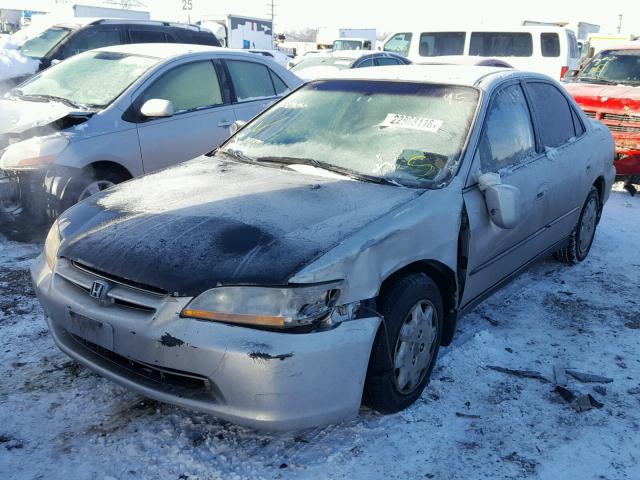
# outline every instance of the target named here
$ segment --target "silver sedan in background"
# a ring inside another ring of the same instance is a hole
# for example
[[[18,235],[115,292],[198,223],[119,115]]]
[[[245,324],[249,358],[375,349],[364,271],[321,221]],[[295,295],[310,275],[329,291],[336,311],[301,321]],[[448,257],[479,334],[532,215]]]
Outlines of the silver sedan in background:
[[[78,55],[44,71],[10,91],[0,103],[0,213],[12,219],[24,214],[32,221],[36,218],[52,219],[77,202],[112,185],[201,155],[214,149],[226,139],[234,122],[249,120],[283,95],[303,83],[294,74],[265,57],[244,51],[204,46],[175,44],[135,44],[102,48]]]

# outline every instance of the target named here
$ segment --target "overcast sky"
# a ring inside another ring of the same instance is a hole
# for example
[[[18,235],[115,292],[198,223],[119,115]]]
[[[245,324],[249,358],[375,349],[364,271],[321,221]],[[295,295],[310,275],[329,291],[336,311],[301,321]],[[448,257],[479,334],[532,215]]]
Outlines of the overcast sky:
[[[445,0],[441,1],[417,0],[395,0],[387,2],[379,2],[372,0],[322,0],[315,2],[300,0],[276,0],[276,31],[298,28],[323,26],[336,27],[374,27],[381,31],[404,29],[411,26],[425,26],[475,24],[518,24],[525,19],[574,22],[583,21],[600,24],[603,32],[615,32],[619,14],[623,14],[623,31],[640,34],[640,0]],[[156,18],[181,19],[185,20],[190,12],[192,21],[201,15],[231,13],[267,17],[269,11],[268,0],[237,0],[233,2],[225,2],[218,0],[191,0],[192,12],[183,11],[183,4],[190,0],[142,0]],[[224,4],[231,5],[226,10]]]

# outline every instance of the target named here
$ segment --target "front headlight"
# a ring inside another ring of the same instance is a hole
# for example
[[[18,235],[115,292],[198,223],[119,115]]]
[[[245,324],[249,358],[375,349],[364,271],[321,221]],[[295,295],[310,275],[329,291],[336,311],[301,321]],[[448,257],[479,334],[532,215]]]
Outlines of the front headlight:
[[[51,270],[53,270],[56,262],[61,241],[59,227],[57,220],[52,226],[46,238],[44,248],[44,253],[47,263]]]
[[[6,149],[0,160],[0,167],[7,169],[16,168],[33,168],[52,163],[65,149],[68,145],[69,141],[67,137],[60,134],[41,137],[35,137],[16,143],[9,145]]]
[[[248,325],[282,328],[288,328],[310,324],[331,314],[339,297],[342,281],[312,285],[284,287],[283,288],[271,287],[236,286],[213,288],[199,295],[184,308],[181,314],[185,317],[232,323]]]

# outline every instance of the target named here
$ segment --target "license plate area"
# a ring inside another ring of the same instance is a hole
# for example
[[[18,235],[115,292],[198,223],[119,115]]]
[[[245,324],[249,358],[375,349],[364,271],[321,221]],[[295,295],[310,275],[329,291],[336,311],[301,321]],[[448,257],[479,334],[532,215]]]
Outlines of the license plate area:
[[[100,346],[108,350],[113,351],[114,345],[114,340],[113,328],[110,324],[89,318],[69,310],[67,318],[67,330],[71,333],[76,335],[90,342]]]

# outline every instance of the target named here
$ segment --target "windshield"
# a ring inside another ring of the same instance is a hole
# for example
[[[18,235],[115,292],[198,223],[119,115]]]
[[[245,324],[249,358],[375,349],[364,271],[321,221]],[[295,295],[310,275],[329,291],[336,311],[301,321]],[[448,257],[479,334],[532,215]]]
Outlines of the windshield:
[[[408,186],[431,187],[443,182],[454,172],[472,122],[479,95],[474,88],[447,85],[355,80],[333,80],[310,83],[290,95],[248,125],[223,147],[224,151],[242,158],[260,161],[307,164],[345,171]]]
[[[71,33],[70,29],[62,27],[53,27],[46,30],[36,37],[30,39],[25,42],[20,49],[20,50],[23,55],[35,58],[42,58],[54,47]]]
[[[358,50],[362,49],[362,42],[357,40],[336,40],[333,44],[333,51],[342,50]]]
[[[61,63],[42,72],[12,91],[12,94],[22,97],[45,98],[62,101],[77,106],[97,107],[102,108],[108,105],[145,72],[159,61],[160,59],[142,56],[108,52],[91,51],[75,56]]]
[[[300,71],[308,68],[317,67],[333,67],[339,70],[350,68],[355,60],[351,58],[327,57],[311,56],[304,59],[292,68],[291,71]]]
[[[636,50],[615,50],[603,51],[596,55],[579,74],[577,78],[578,81],[586,82],[619,84],[640,85],[640,49]]]

